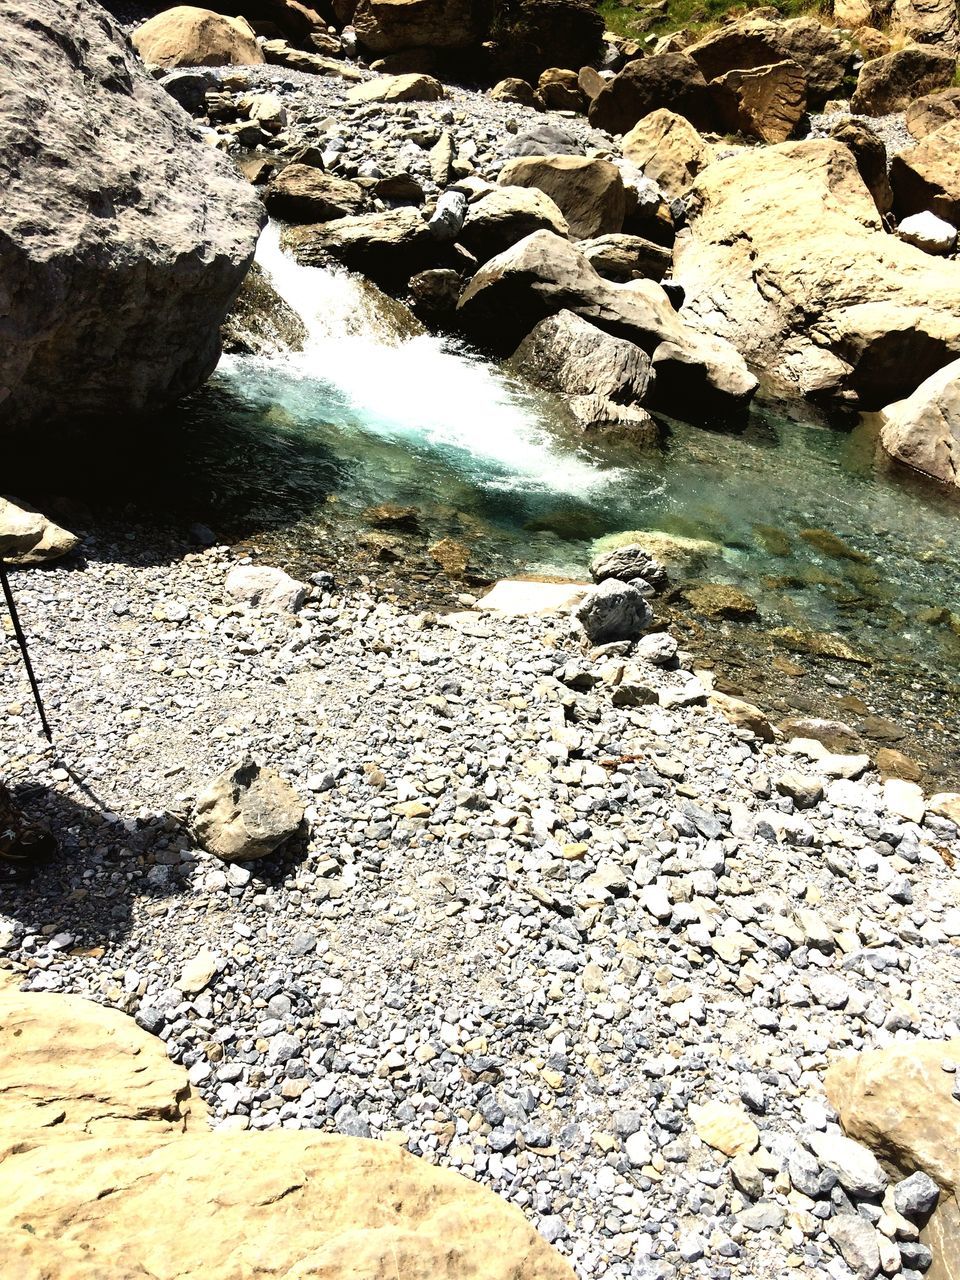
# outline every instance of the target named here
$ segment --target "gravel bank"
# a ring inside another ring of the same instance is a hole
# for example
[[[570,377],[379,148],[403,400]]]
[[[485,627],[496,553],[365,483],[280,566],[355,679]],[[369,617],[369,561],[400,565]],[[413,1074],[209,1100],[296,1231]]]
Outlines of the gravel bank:
[[[940,819],[919,826],[888,811],[876,775],[841,781],[718,717],[691,674],[642,664],[613,699],[616,653],[590,660],[567,621],[419,615],[362,595],[320,594],[295,618],[247,612],[224,598],[229,551],[153,545],[107,530],[84,543],[85,564],[16,575],[15,586],[57,734],[56,754],[39,737],[15,649],[1,653],[0,771],[32,814],[54,822],[63,842],[60,859],[25,883],[3,881],[0,956],[24,969],[27,988],[76,992],[125,1009],[162,1038],[209,1102],[216,1123],[232,1127],[315,1127],[403,1142],[426,1159],[455,1167],[518,1203],[587,1277],[773,1277],[798,1267],[839,1278],[851,1275],[823,1228],[832,1215],[856,1213],[855,1201],[825,1178],[812,1189],[805,1140],[833,1129],[819,1079],[833,1052],[911,1036],[957,1036],[958,829]],[[283,772],[308,802],[309,838],[283,858],[231,868],[195,848],[181,821],[193,795],[227,764],[248,752]],[[760,1150],[732,1182],[730,1162],[697,1134],[691,1104],[735,1103],[759,1129]],[[183,965],[203,950],[215,957],[212,980],[200,993],[184,991]]]

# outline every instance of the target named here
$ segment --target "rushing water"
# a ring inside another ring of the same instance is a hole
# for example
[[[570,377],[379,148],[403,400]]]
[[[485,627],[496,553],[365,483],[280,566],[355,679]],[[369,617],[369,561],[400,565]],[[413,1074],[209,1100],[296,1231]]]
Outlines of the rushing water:
[[[755,408],[743,433],[725,434],[673,422],[661,446],[643,447],[601,435],[585,436],[571,427],[558,400],[530,389],[447,338],[400,330],[357,279],[347,273],[302,267],[281,253],[275,226],[262,237],[257,257],[279,293],[303,319],[307,333],[304,351],[267,357],[227,356],[207,386],[164,424],[166,447],[150,474],[119,480],[136,500],[159,492],[223,529],[271,534],[270,551],[285,551],[292,567],[334,567],[346,548],[425,583],[437,570],[427,549],[440,538],[466,545],[475,576],[517,573],[583,575],[595,551],[626,530],[660,531],[680,540],[673,579],[735,585],[756,601],[758,616],[741,625],[706,621],[703,652],[733,640],[763,668],[778,645],[796,655],[809,633],[831,634],[874,663],[866,677],[888,716],[913,700],[913,725],[926,725],[927,756],[949,761],[960,740],[956,701],[960,663],[960,504],[955,496],[884,461],[868,425],[849,432],[788,419],[767,408]],[[417,508],[414,531],[372,529],[367,507],[385,502]],[[863,668],[826,663],[820,669],[862,690]]]

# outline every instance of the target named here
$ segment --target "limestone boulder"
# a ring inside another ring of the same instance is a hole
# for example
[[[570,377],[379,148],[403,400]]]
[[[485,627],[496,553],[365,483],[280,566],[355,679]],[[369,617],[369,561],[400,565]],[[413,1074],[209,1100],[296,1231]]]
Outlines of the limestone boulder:
[[[229,573],[225,582],[225,591],[228,597],[252,608],[295,613],[303,604],[307,595],[307,587],[281,569],[270,566],[252,565],[237,565]]]
[[[391,1143],[296,1131],[228,1133],[205,1131],[185,1073],[168,1060],[163,1044],[119,1013],[73,997],[20,993],[0,987],[0,1227],[4,1275],[49,1280],[175,1280],[194,1275],[216,1280],[268,1274],[278,1280],[336,1280],[349,1274],[365,1280],[434,1280],[573,1280],[572,1268],[532,1227],[517,1208],[470,1180],[417,1159]]]
[[[363,190],[356,184],[308,164],[292,163],[284,168],[270,183],[265,192],[265,205],[272,215],[293,223],[304,224],[322,222],[358,214],[363,205]]]
[[[578,247],[597,272],[606,279],[620,283],[634,279],[645,278],[660,282],[670,270],[672,262],[672,254],[670,250],[641,236],[624,233],[603,236],[580,242]]]
[[[15,1148],[30,1150],[45,1144],[54,1133],[58,1139],[111,1139],[126,1133],[154,1140],[203,1126],[206,1109],[193,1093],[183,1070],[170,1061],[162,1041],[143,1032],[129,1016],[83,999],[52,994],[20,993],[7,974],[0,977],[9,979],[0,986],[0,1099],[0,1184],[6,1185],[5,1166]]]
[[[862,179],[873,198],[878,211],[882,215],[890,212],[893,205],[893,193],[888,174],[886,146],[875,131],[863,121],[843,118],[831,128],[831,136],[848,148],[853,156]]]
[[[541,321],[522,342],[512,356],[512,364],[525,376],[536,383],[572,396],[590,396],[622,405],[642,404],[653,381],[650,357],[637,345],[625,339],[612,336],[574,312],[564,310]]]
[[[243,17],[230,17],[204,8],[183,5],[162,11],[136,28],[131,37],[132,43],[146,63],[167,68],[203,66],[256,65],[264,63],[265,59],[250,25]]]
[[[834,140],[813,140],[770,147],[714,163],[701,173],[688,199],[689,228],[676,240],[674,275],[687,292],[683,313],[688,323],[728,339],[756,370],[787,395],[802,395],[877,408],[908,395],[928,376],[960,354],[960,263],[938,261],[886,233],[850,152]]]
[[[225,861],[245,862],[268,856],[300,831],[304,820],[304,805],[293,788],[274,771],[261,767],[251,760],[244,760],[231,767],[210,782],[197,797],[192,819],[195,835],[203,847]]]
[[[442,84],[432,76],[418,73],[382,76],[359,83],[347,92],[347,102],[354,105],[377,102],[392,103],[423,101],[436,101],[446,96]]]
[[[469,283],[458,304],[458,315],[465,330],[487,346],[507,355],[539,321],[562,310],[571,310],[609,333],[637,344],[657,363],[660,358],[671,397],[663,405],[658,384],[656,406],[681,417],[698,415],[706,411],[733,412],[747,404],[758,384],[729,343],[693,331],[676,313],[663,289],[651,280],[635,280],[618,285],[603,279],[574,245],[548,232],[536,232],[483,266]],[[687,361],[683,379],[672,378],[675,368]]]
[[[954,87],[920,97],[908,106],[905,113],[905,124],[911,135],[919,141],[946,124],[960,120],[960,87]]]
[[[888,406],[881,411],[881,443],[890,455],[909,466],[948,484],[960,487],[960,360],[956,360],[928,378],[907,399]]]
[[[766,18],[748,17],[724,25],[688,46],[684,52],[694,60],[708,81],[720,78],[733,71],[748,71],[789,60],[802,67],[807,83],[807,99],[811,109],[820,109],[827,99],[839,93],[852,60],[853,50],[835,29],[824,27],[811,16],[785,21],[772,21]]]
[[[791,136],[805,113],[807,101],[807,77],[801,66],[791,58],[756,68],[730,70],[711,81],[710,88],[717,106],[719,120],[726,130],[757,138],[768,143],[784,142]]]
[[[591,125],[615,134],[626,134],[644,117],[657,110],[666,109],[685,118],[698,129],[711,129],[715,122],[715,113],[706,80],[697,64],[685,53],[676,52],[653,55],[630,62],[610,81],[602,87],[590,104],[588,115]]]
[[[580,89],[577,73],[568,69],[551,67],[544,70],[538,78],[538,93],[546,108],[553,110],[583,111],[585,106],[585,97]]]
[[[6,563],[24,567],[35,566],[57,560],[71,552],[80,543],[77,536],[62,528],[29,504],[0,496],[0,554]]]
[[[561,210],[546,192],[535,187],[501,186],[492,189],[470,204],[458,240],[482,263],[536,231],[547,230],[566,238],[570,230]]]
[[[385,288],[404,283],[419,271],[439,265],[438,244],[427,224],[416,209],[407,206],[384,211],[342,218],[319,224],[286,228],[281,242],[304,265],[323,265],[333,261],[367,276]]]
[[[494,85],[490,91],[490,97],[498,101],[513,102],[539,110],[543,108],[543,102],[534,86],[524,79],[517,77],[505,77]]]
[[[856,89],[851,99],[851,110],[854,115],[881,116],[907,109],[915,100],[936,90],[946,88],[952,84],[957,65],[956,54],[920,46],[909,46],[878,58],[865,62],[859,74]]]
[[[930,45],[955,54],[960,53],[960,18],[956,0],[894,0],[890,23],[891,33],[918,44]]]
[[[681,196],[687,191],[699,172],[711,161],[712,149],[690,122],[680,115],[664,108],[651,113],[639,121],[623,138],[622,149],[624,157],[633,163],[671,199]]]
[[[508,187],[533,187],[547,194],[560,210],[567,223],[570,235],[578,240],[621,231],[627,208],[626,191],[618,168],[608,161],[577,156],[556,155],[518,157],[507,162],[498,178],[498,184]]]
[[[955,226],[960,225],[960,119],[946,124],[927,136],[915,147],[904,150],[892,158],[890,177],[894,195],[894,208],[900,217],[928,210]]]
[[[248,269],[264,217],[263,205],[229,159],[203,142],[177,103],[151,78],[114,21],[93,0],[35,0],[29,5],[6,6],[0,16],[0,309],[5,317],[0,356],[0,414],[5,432],[68,418],[75,421],[154,408],[196,388],[212,371],[220,354],[219,327]]]
[[[929,211],[925,211],[905,217],[897,226],[897,237],[927,252],[942,256],[951,255],[956,247],[958,236],[957,228]]]
[[[935,1210],[921,1236],[933,1251],[934,1261],[927,1275],[932,1280],[957,1280],[960,1247],[960,1110],[951,1094],[956,1078],[942,1069],[944,1060],[960,1061],[960,1040],[940,1041],[914,1040],[894,1043],[885,1048],[841,1058],[828,1069],[823,1085],[846,1133],[871,1148],[880,1161],[903,1177],[922,1171],[941,1189]]]

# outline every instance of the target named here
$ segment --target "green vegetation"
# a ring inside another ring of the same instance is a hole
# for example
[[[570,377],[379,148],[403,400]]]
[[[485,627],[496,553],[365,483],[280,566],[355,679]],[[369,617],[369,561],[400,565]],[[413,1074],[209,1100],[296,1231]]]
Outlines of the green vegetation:
[[[828,0],[778,0],[774,6],[761,0],[662,0],[658,3],[625,3],[621,0],[601,0],[599,9],[608,30],[629,38],[642,40],[651,35],[659,36],[682,29],[700,31],[715,27],[723,17],[736,18],[745,16],[755,9],[775,7],[782,17],[794,17],[811,11],[820,12],[827,8]]]

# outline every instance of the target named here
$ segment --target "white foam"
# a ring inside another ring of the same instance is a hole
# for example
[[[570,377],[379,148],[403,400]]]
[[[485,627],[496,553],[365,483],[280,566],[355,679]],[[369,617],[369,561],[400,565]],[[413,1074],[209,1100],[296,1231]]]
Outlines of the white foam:
[[[543,488],[555,493],[583,495],[605,487],[622,474],[612,469],[602,470],[551,435],[532,394],[523,391],[490,363],[457,347],[453,341],[430,334],[401,338],[380,315],[361,281],[345,271],[301,265],[281,249],[279,228],[271,222],[261,235],[256,259],[283,300],[301,316],[307,332],[304,352],[269,358],[274,377],[282,364],[285,374],[302,385],[292,390],[287,410],[310,403],[334,405],[352,419],[350,425],[370,434],[443,453],[448,460],[458,456],[472,479],[501,488]]]

